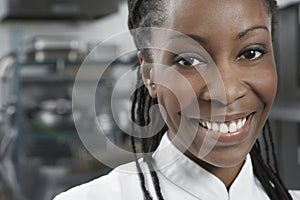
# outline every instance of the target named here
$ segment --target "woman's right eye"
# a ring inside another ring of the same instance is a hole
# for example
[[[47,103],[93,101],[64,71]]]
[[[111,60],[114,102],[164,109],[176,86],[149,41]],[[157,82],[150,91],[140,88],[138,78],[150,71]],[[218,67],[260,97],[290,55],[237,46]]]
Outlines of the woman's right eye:
[[[187,67],[195,67],[201,65],[205,65],[206,63],[206,62],[199,59],[195,57],[191,57],[187,56],[183,57],[184,56],[178,56],[180,57],[176,58],[176,63],[182,66]]]

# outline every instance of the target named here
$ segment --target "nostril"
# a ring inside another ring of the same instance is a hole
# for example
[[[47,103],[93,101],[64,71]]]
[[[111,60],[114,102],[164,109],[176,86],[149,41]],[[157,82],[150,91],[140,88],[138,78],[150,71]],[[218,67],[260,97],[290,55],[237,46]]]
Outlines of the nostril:
[[[224,107],[228,105],[226,101],[226,100],[221,101],[217,99],[210,99],[209,101],[212,107],[217,107],[215,108]]]
[[[212,90],[205,89],[200,96],[200,99],[210,104],[211,106],[222,107],[227,105],[226,96],[224,91],[220,91]]]
[[[201,92],[199,98],[212,104],[216,106],[224,106],[229,105],[238,100],[246,96],[249,91],[249,88],[247,84],[238,77],[236,75],[232,74],[225,76],[224,73],[221,79],[222,80],[216,79],[208,83],[206,86],[201,88]]]
[[[215,95],[209,94],[201,96],[201,98],[202,100],[207,102],[208,103],[213,107],[214,105],[217,109],[218,108],[224,107],[230,105],[246,96],[247,94],[247,92],[240,93],[242,92],[237,92],[234,94],[230,94],[225,92],[221,95]]]

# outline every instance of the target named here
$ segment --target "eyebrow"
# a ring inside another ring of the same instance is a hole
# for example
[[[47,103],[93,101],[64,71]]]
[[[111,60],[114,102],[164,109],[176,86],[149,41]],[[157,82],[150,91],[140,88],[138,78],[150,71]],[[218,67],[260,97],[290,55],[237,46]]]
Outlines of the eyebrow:
[[[238,34],[237,38],[240,39],[246,35],[250,32],[258,29],[262,29],[267,31],[268,33],[269,31],[269,30],[266,26],[258,25],[259,26],[255,26],[248,28],[245,30],[239,33]]]
[[[177,39],[184,38],[182,39],[187,39],[191,38],[201,44],[206,44],[207,42],[207,40],[203,37],[197,35],[191,34],[177,34],[173,36],[168,39],[169,40]]]
[[[168,40],[171,40],[181,38],[191,38],[201,44],[203,44],[202,45],[207,43],[207,39],[198,35],[192,34],[178,34],[169,38]],[[246,29],[238,33],[237,38],[238,39],[240,39],[247,35],[250,32],[258,29],[267,30],[265,31],[269,32],[269,30],[266,26],[260,25],[256,25],[258,26],[253,26]]]

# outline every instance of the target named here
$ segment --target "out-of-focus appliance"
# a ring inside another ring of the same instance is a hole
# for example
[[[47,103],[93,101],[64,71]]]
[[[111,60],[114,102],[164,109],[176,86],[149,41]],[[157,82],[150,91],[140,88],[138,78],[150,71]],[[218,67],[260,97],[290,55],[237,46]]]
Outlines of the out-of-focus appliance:
[[[300,34],[300,4],[296,4],[283,8],[278,11],[278,26],[276,27],[277,31],[277,42],[278,47],[276,48],[277,68],[279,76],[279,91],[278,91],[281,96],[289,97],[293,98],[296,97],[300,98],[300,42],[299,38]]]
[[[10,54],[5,56],[0,59],[0,124],[0,184],[0,199],[22,199],[23,195],[17,178],[16,169],[13,162],[13,158],[15,151],[16,141],[17,137],[17,133],[14,127],[14,120],[16,108],[15,93],[15,79],[15,64],[16,60],[14,54]]]
[[[275,57],[277,62],[278,80],[278,92],[277,97],[271,112],[271,118],[278,146],[278,157],[284,179],[290,189],[300,189],[300,110],[300,37],[300,4],[294,4],[287,7],[281,8],[278,12],[278,25],[276,26],[275,43]]]
[[[85,58],[86,54],[80,49],[80,43],[78,39],[74,36],[52,35],[38,35],[28,40],[24,46],[24,50],[21,59],[27,61],[42,63],[43,62],[53,62],[59,60],[64,60],[68,62],[76,62],[81,61]]]
[[[96,19],[115,12],[118,10],[118,6],[119,0],[109,0],[111,1],[103,0],[5,0],[4,6],[6,6],[6,9],[2,9],[4,13],[1,13],[0,15],[4,17],[4,19],[65,19],[70,20],[78,19],[89,20]]]

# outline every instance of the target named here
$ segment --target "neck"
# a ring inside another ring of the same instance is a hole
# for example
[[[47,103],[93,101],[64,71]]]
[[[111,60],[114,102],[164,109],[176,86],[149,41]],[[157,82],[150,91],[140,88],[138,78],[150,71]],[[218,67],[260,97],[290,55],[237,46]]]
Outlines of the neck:
[[[235,179],[239,173],[244,163],[244,162],[232,167],[223,168],[214,166],[208,163],[203,161],[191,154],[186,152],[185,154],[189,157],[195,162],[197,163],[202,167],[218,178],[223,182],[227,189],[228,190]]]
[[[191,159],[216,177],[221,180],[228,190],[239,173],[244,163],[245,162],[242,162],[232,167],[218,167],[210,164],[204,161],[197,157],[192,153],[182,146],[180,142],[176,142],[173,138],[174,138],[172,134],[169,134],[172,132],[168,132],[168,135],[173,144],[174,145],[182,152]]]

